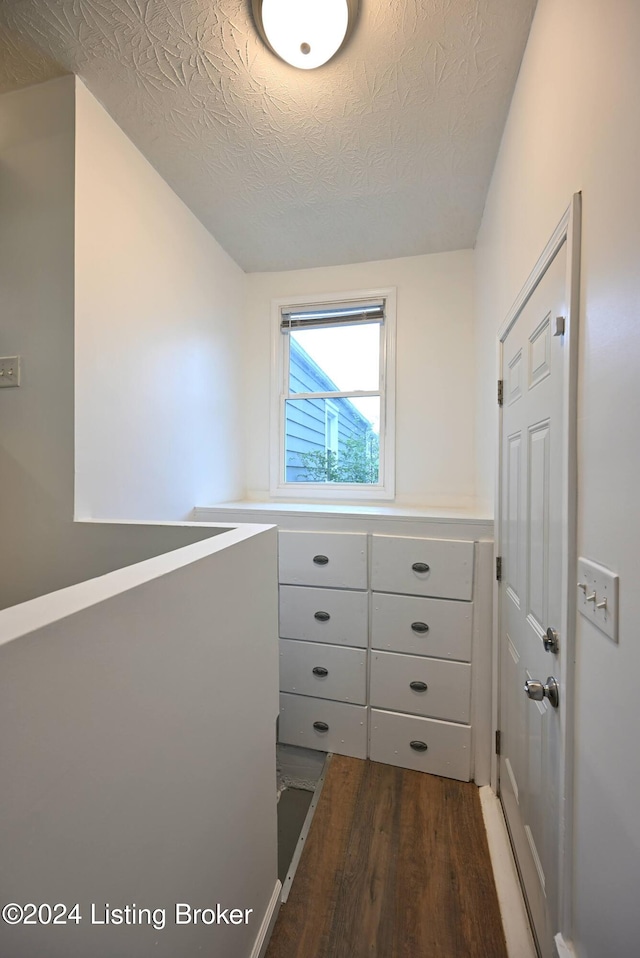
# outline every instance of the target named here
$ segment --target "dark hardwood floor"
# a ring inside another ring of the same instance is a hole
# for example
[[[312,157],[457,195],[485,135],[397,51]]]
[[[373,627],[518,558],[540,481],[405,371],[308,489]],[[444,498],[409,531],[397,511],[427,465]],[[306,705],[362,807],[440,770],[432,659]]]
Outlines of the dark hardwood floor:
[[[370,762],[334,755],[287,904],[282,905],[266,958],[463,958],[506,958],[506,950],[478,794],[477,786]]]

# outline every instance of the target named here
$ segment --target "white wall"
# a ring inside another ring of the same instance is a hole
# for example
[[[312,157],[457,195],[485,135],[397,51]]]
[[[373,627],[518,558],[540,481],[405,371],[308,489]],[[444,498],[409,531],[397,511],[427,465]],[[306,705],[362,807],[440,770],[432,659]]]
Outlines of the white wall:
[[[13,958],[114,958],[196,958],[249,958],[277,880],[275,739],[278,693],[276,530],[248,526],[228,534],[0,614],[0,747],[3,768],[0,895],[1,902],[78,903],[83,920],[79,925],[0,926],[0,954]],[[253,910],[247,925],[175,926],[174,909],[176,901],[200,908],[220,906]],[[91,903],[101,918],[107,901],[113,909],[131,905],[167,911],[166,927],[157,930],[147,925],[92,925]],[[246,568],[253,568],[251,602],[246,602]]]
[[[386,286],[397,286],[396,498],[399,503],[425,504],[432,506],[466,506],[474,497],[473,401],[475,382],[473,368],[473,255],[472,250],[334,267],[248,275],[245,384],[245,409],[246,485],[250,499],[268,499],[269,479],[269,405],[271,330],[271,300],[282,296],[340,292]]]
[[[71,523],[73,512],[73,227],[74,163],[74,79],[67,77],[0,97],[0,283],[2,306],[0,314],[0,355],[20,354],[23,359],[22,386],[0,391],[0,524],[4,546],[0,551],[0,606],[31,596],[28,578],[38,579],[44,592],[58,580],[53,557],[62,551],[63,528]]]
[[[640,7],[636,0],[539,0],[538,6],[494,174],[477,246],[478,332],[477,439],[480,495],[492,500],[495,426],[495,333],[575,190],[583,190],[582,285],[579,409],[579,551],[620,573],[620,645],[615,645],[578,615],[577,644],[575,934],[579,955],[591,958],[636,954],[640,945],[640,912],[636,903],[640,879],[640,752],[637,739],[640,711],[636,680],[640,673],[640,592],[636,584],[640,522],[637,500],[640,477],[639,417],[640,413],[640,191],[639,187],[640,115],[638,110]]]
[[[77,118],[74,79],[68,77],[0,96],[0,355],[22,355],[22,386],[0,391],[0,609],[201,537],[196,530],[74,525],[74,371],[76,378],[78,488],[80,516],[180,519],[199,501],[235,496],[239,489],[241,441],[237,407],[228,397],[237,392],[244,275],[146,163],[79,84]],[[174,361],[180,368],[181,383],[173,373]]]
[[[76,87],[75,304],[76,336],[76,512],[78,516],[173,519],[186,517],[196,503],[228,499],[241,494],[242,451],[238,388],[244,302],[244,274],[145,159],[79,80]]]

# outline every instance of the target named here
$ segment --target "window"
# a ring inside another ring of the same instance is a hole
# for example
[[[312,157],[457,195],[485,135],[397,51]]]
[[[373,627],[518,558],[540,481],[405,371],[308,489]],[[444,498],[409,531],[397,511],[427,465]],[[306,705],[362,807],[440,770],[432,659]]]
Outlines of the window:
[[[330,296],[282,300],[273,302],[274,344],[274,394],[272,404],[272,441],[271,494],[277,496],[328,498],[394,498],[394,421],[395,289],[385,289]]]

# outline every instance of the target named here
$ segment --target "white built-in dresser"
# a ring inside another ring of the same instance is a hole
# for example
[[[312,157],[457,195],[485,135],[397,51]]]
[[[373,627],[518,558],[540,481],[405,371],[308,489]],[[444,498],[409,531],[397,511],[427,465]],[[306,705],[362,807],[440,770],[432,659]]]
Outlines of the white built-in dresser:
[[[491,520],[463,512],[450,513],[392,507],[346,507],[236,503],[221,507],[196,509],[194,517],[201,521],[272,522],[279,527],[280,742],[348,755],[481,784],[489,782],[491,747],[491,629],[493,548]]]

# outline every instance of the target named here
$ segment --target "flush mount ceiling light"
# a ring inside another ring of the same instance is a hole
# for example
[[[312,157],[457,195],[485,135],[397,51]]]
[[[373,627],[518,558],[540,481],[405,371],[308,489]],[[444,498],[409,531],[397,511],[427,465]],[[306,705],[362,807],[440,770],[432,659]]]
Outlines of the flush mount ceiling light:
[[[357,14],[358,0],[252,0],[253,15],[260,35],[272,52],[292,66],[303,69],[311,69],[321,66],[334,56],[344,44],[352,31]]]

